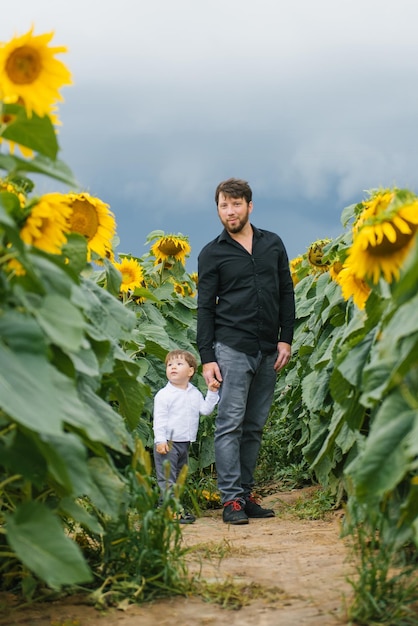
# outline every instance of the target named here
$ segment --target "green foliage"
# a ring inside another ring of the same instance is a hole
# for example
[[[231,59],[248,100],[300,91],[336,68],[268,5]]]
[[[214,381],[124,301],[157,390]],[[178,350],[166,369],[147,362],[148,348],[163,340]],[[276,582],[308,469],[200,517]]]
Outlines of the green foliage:
[[[319,488],[311,494],[302,498],[298,498],[295,504],[291,507],[291,511],[300,519],[308,519],[312,520],[325,518],[327,513],[335,509],[338,504],[335,494],[330,491],[332,490]]]
[[[97,603],[106,596],[142,599],[183,588],[185,572],[181,559],[178,524],[173,522],[172,512],[178,508],[178,492],[159,510],[154,507],[158,494],[143,460],[139,463],[137,434],[149,436],[148,414],[151,392],[146,376],[148,369],[160,371],[160,359],[169,347],[192,335],[188,325],[194,303],[191,297],[183,309],[177,298],[171,298],[173,285],[160,284],[156,295],[146,292],[154,307],[144,306],[152,323],[147,327],[141,308],[119,298],[120,275],[105,261],[105,274],[113,280],[101,284],[88,262],[86,240],[78,234],[70,234],[61,254],[50,254],[22,242],[20,230],[34,203],[26,197],[35,188],[27,173],[43,174],[75,187],[76,183],[68,167],[57,160],[58,142],[49,117],[28,116],[21,105],[3,105],[2,111],[13,120],[0,128],[3,139],[14,141],[37,152],[31,159],[0,154],[0,167],[8,173],[0,189],[0,575],[2,588],[16,591],[30,598],[39,592],[43,583],[56,590],[75,585],[98,586]],[[166,330],[159,334],[157,320],[166,316]],[[79,543],[80,534],[88,541]]]
[[[150,459],[141,442],[137,438],[133,456],[124,473],[124,495],[111,515],[98,510],[94,511],[100,521],[100,531],[88,531],[85,527],[79,526],[73,529],[77,543],[88,546],[88,558],[96,577],[94,589],[91,593],[91,599],[97,607],[126,605],[126,602],[140,602],[157,597],[186,593],[190,586],[185,561],[186,550],[182,545],[180,525],[176,520],[176,515],[180,509],[180,499],[184,486],[179,482],[175,487],[173,492],[167,492],[162,503],[158,502],[160,494],[152,476]]]
[[[350,500],[347,507],[346,531],[349,535],[356,576],[348,579],[355,593],[353,601],[348,610],[349,617],[357,624],[365,625],[376,624],[386,624],[396,626],[409,626],[416,625],[418,600],[418,579],[416,573],[416,564],[410,560],[405,546],[399,545],[399,537],[394,522],[391,518],[393,511],[388,510],[376,511],[360,505],[354,500]]]

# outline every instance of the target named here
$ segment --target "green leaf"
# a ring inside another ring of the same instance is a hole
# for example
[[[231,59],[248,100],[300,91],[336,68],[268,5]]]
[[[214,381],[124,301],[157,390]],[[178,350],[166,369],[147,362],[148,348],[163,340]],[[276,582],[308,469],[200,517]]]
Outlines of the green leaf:
[[[141,288],[135,288],[132,295],[136,297],[140,297],[145,298],[157,304],[161,304],[162,302],[156,297],[154,293],[143,287],[139,287]]]
[[[397,356],[395,353],[391,359],[387,359],[376,363],[372,363],[365,367],[363,375],[361,389],[362,393],[360,399],[361,404],[369,408],[382,399],[389,387],[391,382],[392,372],[396,370],[397,362]]]
[[[37,576],[53,588],[59,588],[63,585],[70,585],[90,582],[93,577],[77,545],[65,534],[61,525],[56,516],[42,503],[35,501],[31,501],[17,507],[14,515],[5,514],[7,538],[9,544],[23,564]]]
[[[105,271],[106,277],[106,287],[110,294],[117,298],[119,295],[122,278],[121,273],[111,262],[104,258]]]
[[[214,439],[212,435],[212,437],[204,437],[200,442],[200,449],[198,459],[199,468],[203,469],[212,465],[215,461],[214,443]]]
[[[8,171],[11,175],[15,175],[29,172],[30,173],[42,174],[66,184],[72,188],[78,188],[79,186],[68,166],[58,159],[53,161],[45,157],[38,155],[30,160],[25,160],[15,156],[0,154],[0,168]]]
[[[352,386],[356,386],[359,384],[363,370],[368,360],[372,342],[374,338],[374,335],[367,335],[363,341],[355,346],[347,353],[342,361],[338,363],[338,369],[341,374]]]
[[[24,108],[20,105],[3,103],[3,113],[9,114],[13,119],[7,125],[2,134],[3,138],[12,141],[32,150],[40,153],[53,160],[55,160],[59,149],[55,130],[53,125],[49,116],[40,117],[35,113],[28,117]]]
[[[121,415],[126,419],[129,429],[132,431],[137,425],[143,410],[146,398],[150,397],[151,393],[149,387],[138,378],[139,374],[139,367],[136,368],[137,376],[134,376],[122,363],[118,362],[113,372],[113,377],[115,382],[112,388],[111,398],[117,400]]]
[[[16,194],[1,190],[0,193],[0,224],[12,228],[16,227],[15,221],[13,220],[11,216],[20,213],[20,205],[19,200]]]
[[[143,342],[147,346],[153,344],[153,345],[157,344],[161,349],[167,351],[171,349],[171,340],[166,331],[163,327],[157,325],[145,322],[138,327],[138,331],[135,335],[138,342]]]
[[[352,477],[355,487],[357,496],[362,500],[373,501],[377,500],[387,493],[393,490],[404,477],[410,461],[406,443],[406,439],[415,424],[416,412],[409,409],[401,410],[405,405],[398,391],[387,398],[378,413],[376,419],[371,428],[362,453],[351,462],[345,473]]]
[[[68,399],[64,396],[60,396],[54,383],[55,371],[43,357],[26,352],[15,353],[0,343],[0,407],[14,420],[29,428],[42,433],[57,434],[61,432],[64,415],[63,407]]]
[[[0,456],[3,466],[8,469],[11,474],[20,474],[27,480],[40,488],[44,486],[47,474],[47,467],[46,462],[36,445],[40,438],[36,433],[24,432],[20,429],[15,429],[10,435],[0,440]]]
[[[89,465],[93,483],[87,494],[99,510],[115,518],[119,515],[119,509],[124,500],[127,487],[118,474],[102,459],[96,457],[89,460]]]
[[[32,311],[40,326],[44,331],[50,342],[55,344],[64,350],[77,351],[81,346],[83,340],[86,323],[81,313],[71,302],[57,294],[52,293],[46,295],[42,302],[42,306],[38,308],[34,307]]]
[[[112,340],[119,340],[123,339],[130,340],[136,323],[136,316],[134,312],[123,306],[121,302],[104,289],[95,284],[91,279],[83,279],[81,285],[81,289],[73,293],[72,302],[83,310],[90,322],[89,327],[89,334],[95,341]]]
[[[55,482],[63,487],[66,493],[71,495],[80,496],[87,492],[88,487],[91,483],[89,471],[87,464],[87,450],[81,441],[79,437],[71,433],[64,433],[59,436],[44,436],[38,443],[38,447],[47,463],[49,473]]]
[[[127,430],[123,419],[107,402],[97,395],[94,392],[82,379],[79,383],[79,389],[80,397],[83,401],[82,415],[74,412],[71,416],[67,416],[68,423],[70,423],[74,426],[83,429],[91,440],[102,443],[113,449],[126,454],[132,449],[132,438]]]
[[[69,233],[66,235],[67,241],[62,248],[62,255],[66,260],[66,268],[70,268],[77,276],[86,268],[87,258],[87,242],[85,237],[79,234],[73,233]]]
[[[302,395],[303,401],[310,412],[321,412],[326,404],[326,399],[329,398],[329,390],[330,368],[325,368],[319,372],[315,370],[307,375],[302,382]]]
[[[403,338],[418,333],[418,316],[416,313],[418,309],[418,294],[396,310],[388,324],[382,326],[381,334],[378,345],[379,351],[379,355],[384,358],[393,354],[394,346]],[[418,342],[418,334],[417,336],[417,344]]]
[[[25,312],[16,309],[10,310],[5,309],[0,317],[0,336],[8,347],[17,352],[21,351],[46,356],[47,352],[47,345],[45,342],[45,338],[39,326],[33,318]]]
[[[195,316],[190,308],[183,306],[183,298],[180,302],[176,302],[172,305],[168,305],[166,311],[166,317],[170,317],[173,318],[185,326],[189,327],[195,323]]]
[[[59,504],[59,511],[70,517],[75,521],[85,528],[89,529],[93,533],[99,534],[103,533],[103,528],[96,518],[88,512],[86,508],[87,504],[83,507],[83,501],[79,504],[69,497],[64,497]]]

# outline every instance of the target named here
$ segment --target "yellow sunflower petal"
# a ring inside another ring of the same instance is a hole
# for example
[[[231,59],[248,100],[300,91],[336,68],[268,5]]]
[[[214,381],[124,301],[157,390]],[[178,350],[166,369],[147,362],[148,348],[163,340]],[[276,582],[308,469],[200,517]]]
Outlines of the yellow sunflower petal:
[[[58,193],[51,193],[42,196],[37,204],[33,206],[32,210],[20,232],[21,239],[27,244],[32,245],[45,251],[52,254],[60,254],[62,247],[67,241],[66,234],[69,232],[68,221],[71,211],[65,195]]]
[[[383,235],[387,238],[390,243],[394,243],[396,241],[397,237],[397,231],[394,227],[392,223],[388,222],[383,222],[381,226],[381,228],[382,236],[378,239],[380,244],[383,240]]]
[[[342,270],[338,274],[337,281],[341,288],[344,299],[347,300],[352,297],[354,302],[359,309],[363,309],[371,291],[370,287],[364,281],[360,279],[354,274],[352,272],[350,267],[344,266]]]

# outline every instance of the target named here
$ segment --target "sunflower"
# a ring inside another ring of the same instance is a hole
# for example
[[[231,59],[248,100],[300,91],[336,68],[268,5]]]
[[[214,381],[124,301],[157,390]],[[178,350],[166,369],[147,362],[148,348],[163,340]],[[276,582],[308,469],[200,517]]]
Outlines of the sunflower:
[[[300,269],[304,259],[302,255],[300,255],[289,261],[289,266],[293,283],[294,287],[301,280],[299,276],[298,275],[298,270]]]
[[[189,275],[191,280],[192,280],[195,285],[198,286],[198,273],[196,272],[194,272]]]
[[[41,117],[51,112],[51,108],[55,102],[64,100],[58,90],[64,85],[72,84],[71,74],[65,65],[53,56],[68,50],[64,47],[47,47],[53,36],[53,32],[35,36],[32,27],[26,34],[14,38],[8,43],[0,45],[0,96],[6,103],[15,103],[22,100],[29,115],[34,111]]]
[[[352,273],[350,267],[344,267],[336,274],[335,279],[331,273],[332,279],[340,285],[344,299],[347,300],[352,297],[354,302],[359,309],[364,309],[367,300],[370,294],[371,290],[367,283]]]
[[[394,192],[388,189],[376,192],[373,192],[369,200],[360,203],[361,211],[356,220],[353,227],[353,233],[354,237],[361,228],[367,219],[385,211],[394,198]]]
[[[66,196],[59,193],[50,193],[41,197],[38,203],[34,205],[23,226],[20,232],[21,239],[26,243],[52,254],[60,254],[62,247],[67,241],[66,235],[69,231],[68,220],[71,214],[71,209],[66,200]]]
[[[330,267],[329,268],[329,273],[331,277],[334,282],[338,282],[338,275],[343,268],[343,264],[339,261],[334,261]]]
[[[26,271],[22,264],[16,259],[11,259],[7,264],[6,268],[8,272],[14,275],[15,276],[22,276],[26,275]]]
[[[114,263],[114,267],[119,270],[122,276],[122,281],[120,287],[120,291],[123,292],[133,291],[137,287],[142,286],[143,278],[143,271],[141,266],[136,259],[124,257],[120,263]]]
[[[0,179],[0,191],[12,193],[18,197],[20,205],[23,209],[26,203],[26,198],[24,194],[15,184],[9,181],[4,179]]]
[[[324,272],[328,270],[330,264],[329,261],[324,259],[324,253],[323,248],[332,240],[328,239],[321,239],[311,244],[308,250],[307,256],[309,263],[313,269],[317,272]]]
[[[173,259],[178,261],[185,265],[185,259],[190,254],[191,248],[188,242],[188,238],[179,233],[178,235],[170,234],[158,238],[151,248],[151,252],[156,258],[155,265],[167,260]]]
[[[183,284],[176,282],[174,282],[174,291],[181,296],[183,296],[183,298],[186,294],[185,287]]]
[[[95,253],[101,258],[112,258],[113,251],[112,240],[116,232],[116,224],[114,214],[110,211],[110,207],[99,199],[91,196],[87,193],[81,193],[79,194],[71,193],[66,196],[72,210],[69,220],[69,231],[78,233],[86,237],[88,247],[89,261],[91,258],[91,254]]]
[[[345,264],[350,267],[350,271],[362,280],[372,280],[376,285],[382,275],[388,283],[398,279],[402,265],[415,243],[418,226],[418,199],[410,193],[396,192],[389,192],[385,190],[374,195],[371,201],[365,204],[365,208],[353,228],[353,243],[349,251]]]

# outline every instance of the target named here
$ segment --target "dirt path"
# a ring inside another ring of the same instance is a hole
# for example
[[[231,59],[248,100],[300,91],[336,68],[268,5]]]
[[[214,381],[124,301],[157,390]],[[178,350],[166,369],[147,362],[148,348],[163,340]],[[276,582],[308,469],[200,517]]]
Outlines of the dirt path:
[[[334,626],[347,624],[344,615],[344,597],[350,598],[352,590],[346,579],[351,567],[347,561],[348,552],[343,540],[339,538],[341,519],[339,514],[333,514],[325,521],[296,519],[287,512],[289,504],[300,498],[302,491],[271,494],[262,501],[276,509],[276,517],[263,520],[252,520],[245,526],[229,526],[222,523],[220,510],[208,511],[192,525],[181,527],[185,544],[193,549],[190,555],[190,572],[200,572],[204,580],[213,583],[231,582],[248,585],[248,593],[257,589],[263,597],[249,600],[248,604],[237,610],[226,609],[216,604],[195,597],[166,599],[140,606],[130,606],[124,611],[113,609],[100,613],[92,607],[79,604],[72,599],[10,612],[1,607],[0,626],[147,626],[181,624],[197,626],[209,626],[226,623],[239,626]]]

